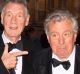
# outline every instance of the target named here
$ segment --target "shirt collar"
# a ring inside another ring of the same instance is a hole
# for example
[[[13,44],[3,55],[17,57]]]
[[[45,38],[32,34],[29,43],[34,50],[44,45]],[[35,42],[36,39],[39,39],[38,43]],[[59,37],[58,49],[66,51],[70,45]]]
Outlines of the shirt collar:
[[[9,38],[7,38],[5,34],[4,35],[4,31],[2,34],[3,42],[6,43],[10,43],[8,42],[13,43]],[[21,36],[20,38],[17,40],[21,40]]]

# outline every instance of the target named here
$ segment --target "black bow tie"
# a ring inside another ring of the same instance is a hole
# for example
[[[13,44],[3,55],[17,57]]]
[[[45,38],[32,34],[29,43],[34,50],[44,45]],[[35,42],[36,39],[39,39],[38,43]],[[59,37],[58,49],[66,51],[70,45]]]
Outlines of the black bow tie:
[[[53,58],[52,61],[53,66],[56,67],[60,65],[61,63],[63,67],[63,68],[67,70],[69,69],[70,65],[69,59],[68,61],[62,61],[64,62],[58,61],[58,60]]]
[[[19,41],[18,42],[14,44],[8,43],[9,48],[9,52],[10,51],[15,48],[20,49],[18,50],[22,50],[22,46],[23,48],[22,44],[21,40]]]

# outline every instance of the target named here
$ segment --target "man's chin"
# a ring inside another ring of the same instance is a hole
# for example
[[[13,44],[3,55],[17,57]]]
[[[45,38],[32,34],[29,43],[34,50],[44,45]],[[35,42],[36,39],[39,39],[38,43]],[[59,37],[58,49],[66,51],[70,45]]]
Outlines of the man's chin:
[[[59,59],[64,59],[68,58],[68,55],[64,54],[58,54]]]

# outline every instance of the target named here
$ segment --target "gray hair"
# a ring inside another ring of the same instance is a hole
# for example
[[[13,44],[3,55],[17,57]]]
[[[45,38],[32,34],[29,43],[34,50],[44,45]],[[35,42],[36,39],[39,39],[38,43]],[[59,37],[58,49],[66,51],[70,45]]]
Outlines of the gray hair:
[[[4,3],[2,11],[3,14],[5,11],[6,6],[9,2],[10,3],[23,4],[25,7],[25,11],[29,16],[28,6],[27,5],[27,1],[25,0],[6,0]]]
[[[67,19],[71,21],[72,22],[73,30],[73,31],[77,33],[78,31],[78,23],[76,17],[73,16],[69,11],[61,10],[57,10],[55,11],[49,15],[47,17],[45,20],[44,25],[44,29],[46,34],[48,34],[49,30],[49,23],[53,20],[56,22],[63,21],[61,20]]]

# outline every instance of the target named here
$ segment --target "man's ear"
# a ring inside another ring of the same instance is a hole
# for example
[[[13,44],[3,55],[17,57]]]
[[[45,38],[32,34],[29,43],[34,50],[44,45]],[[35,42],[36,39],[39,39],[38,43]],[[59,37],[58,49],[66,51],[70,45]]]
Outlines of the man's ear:
[[[77,34],[76,32],[74,35],[74,42],[76,42]]]
[[[1,13],[1,23],[3,26],[3,13]]]
[[[47,36],[47,39],[50,44],[49,38],[48,34]]]
[[[26,21],[25,25],[26,27],[29,23],[30,15],[27,15],[26,17]]]

